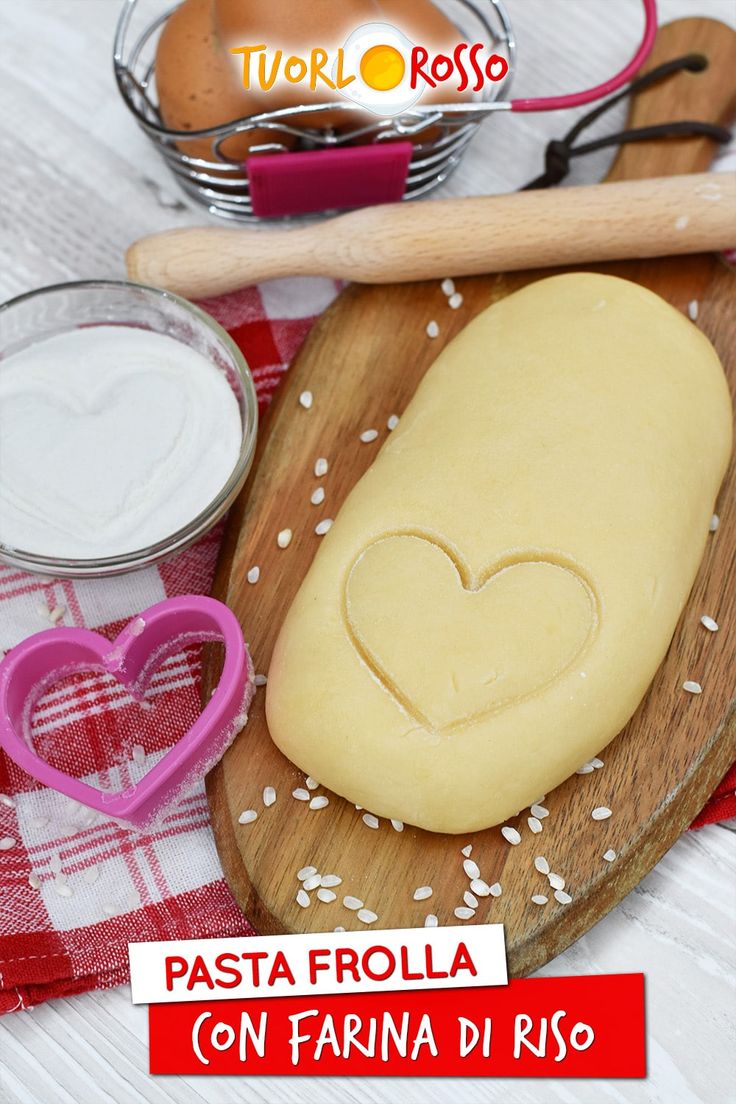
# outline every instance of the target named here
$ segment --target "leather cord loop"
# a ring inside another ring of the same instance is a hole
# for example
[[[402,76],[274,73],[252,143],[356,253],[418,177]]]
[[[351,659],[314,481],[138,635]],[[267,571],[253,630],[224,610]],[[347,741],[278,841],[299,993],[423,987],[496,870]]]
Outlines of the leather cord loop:
[[[615,104],[627,97],[682,71],[698,72],[707,68],[708,62],[704,55],[690,54],[665,63],[633,81],[624,89],[597,106],[578,121],[562,139],[554,139],[547,144],[545,151],[545,171],[520,190],[532,190],[558,185],[569,173],[571,159],[604,148],[635,142],[698,136],[705,136],[722,143],[729,142],[731,131],[718,125],[696,120],[683,120],[623,130],[579,145],[573,145],[581,133]]]

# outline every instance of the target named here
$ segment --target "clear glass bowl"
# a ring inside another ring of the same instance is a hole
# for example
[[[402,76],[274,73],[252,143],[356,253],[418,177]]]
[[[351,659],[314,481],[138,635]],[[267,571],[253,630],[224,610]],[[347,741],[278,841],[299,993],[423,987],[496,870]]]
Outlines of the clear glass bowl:
[[[203,354],[224,373],[238,401],[242,427],[240,454],[230,477],[210,504],[187,524],[155,544],[116,556],[94,559],[73,559],[57,558],[6,546],[0,540],[0,560],[28,572],[59,577],[98,577],[124,573],[154,564],[188,547],[209,530],[228,510],[246,479],[253,460],[257,435],[258,413],[256,394],[250,370],[238,347],[213,318],[189,302],[169,292],[124,281],[97,280],[62,284],[38,289],[0,304],[0,359],[48,337],[83,326],[121,324],[165,334]]]

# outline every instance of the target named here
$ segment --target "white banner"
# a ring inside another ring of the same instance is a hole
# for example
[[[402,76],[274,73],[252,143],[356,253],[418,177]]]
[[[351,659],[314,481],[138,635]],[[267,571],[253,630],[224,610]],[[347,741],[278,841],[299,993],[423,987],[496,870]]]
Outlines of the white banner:
[[[428,988],[457,988],[506,985],[507,975],[503,926],[485,924],[433,928],[195,940],[129,943],[133,1003],[155,1003],[386,991]]]

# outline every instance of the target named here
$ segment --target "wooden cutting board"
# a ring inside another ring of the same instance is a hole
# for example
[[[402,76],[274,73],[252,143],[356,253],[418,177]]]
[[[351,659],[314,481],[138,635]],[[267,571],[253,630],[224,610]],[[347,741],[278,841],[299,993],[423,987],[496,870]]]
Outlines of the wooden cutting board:
[[[264,691],[258,691],[248,724],[208,780],[212,821],[223,868],[236,900],[260,933],[362,929],[361,921],[341,904],[343,894],[355,895],[379,915],[374,927],[420,926],[430,911],[444,924],[460,923],[453,914],[468,886],[461,851],[468,843],[487,883],[501,882],[502,896],[482,899],[473,922],[504,922],[511,975],[526,975],[562,951],[627,894],[689,825],[736,755],[732,697],[736,656],[734,564],[736,476],[732,467],[721,493],[723,516],[718,531],[710,536],[701,569],[666,658],[633,720],[602,754],[604,768],[568,780],[546,798],[542,833],[534,835],[527,825],[528,810],[512,822],[521,832],[522,844],[510,847],[497,828],[460,837],[437,835],[406,826],[400,834],[385,820],[376,831],[366,826],[353,805],[325,790],[330,805],[314,811],[291,794],[305,779],[270,741],[264,714]],[[319,544],[314,524],[337,513],[344,498],[374,458],[387,433],[388,416],[401,413],[441,348],[483,308],[552,270],[458,280],[462,309],[451,311],[438,282],[348,288],[318,322],[283,385],[262,430],[253,472],[230,517],[214,590],[239,616],[258,671],[267,672],[277,632]],[[709,20],[684,20],[662,29],[651,65],[693,50],[705,53],[712,63],[706,73],[681,75],[641,95],[632,109],[631,125],[685,117],[724,122],[734,109],[731,75],[736,68],[736,34]],[[607,264],[596,269],[640,282],[684,312],[693,299],[699,303],[697,323],[712,341],[736,381],[736,337],[732,316],[736,278],[719,257],[704,256]],[[705,139],[631,145],[618,156],[609,180],[705,170],[714,150]],[[308,865],[342,877],[336,902],[298,906],[296,870]],[[541,854],[564,879],[573,903],[559,905],[533,861]],[[609,821],[593,822],[590,811],[601,804],[614,810]],[[295,534],[287,550],[277,548],[277,533],[288,526]],[[698,698],[681,690],[684,679],[697,679],[704,689]],[[265,809],[261,794],[266,785],[276,788],[277,803]],[[713,634],[699,623],[702,614],[713,615],[722,627]],[[424,332],[430,318],[439,321],[441,336],[432,342]],[[379,428],[379,440],[365,445],[358,437],[367,427]],[[414,902],[415,887],[433,885],[430,901]],[[259,811],[256,822],[240,826],[238,816],[246,808]],[[303,389],[314,392],[314,406],[306,411],[297,400]],[[326,492],[325,504],[312,506],[309,496],[319,484]],[[315,459],[329,459],[328,475],[315,479]],[[207,690],[218,672],[214,655],[206,663]],[[260,567],[260,581],[249,585],[245,575],[254,564]],[[550,902],[541,907],[531,902],[534,893],[546,893]],[[610,847],[618,854],[613,864],[602,858]]]

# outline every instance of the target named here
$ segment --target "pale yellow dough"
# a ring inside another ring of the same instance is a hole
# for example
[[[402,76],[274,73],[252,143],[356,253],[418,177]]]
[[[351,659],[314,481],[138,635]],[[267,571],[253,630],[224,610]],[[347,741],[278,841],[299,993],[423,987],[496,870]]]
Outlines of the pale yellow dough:
[[[731,443],[730,401],[723,371],[713,347],[686,317],[637,284],[595,274],[571,274],[543,280],[485,310],[439,357],[368,472],[353,490],[324,541],[282,627],[269,673],[267,713],[271,737],[291,760],[326,786],[376,814],[441,832],[467,832],[502,822],[557,785],[616,736],[639,704],[667,648],[698,568]]]

